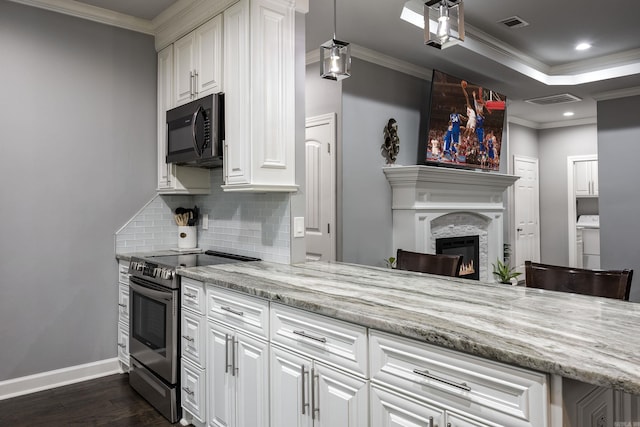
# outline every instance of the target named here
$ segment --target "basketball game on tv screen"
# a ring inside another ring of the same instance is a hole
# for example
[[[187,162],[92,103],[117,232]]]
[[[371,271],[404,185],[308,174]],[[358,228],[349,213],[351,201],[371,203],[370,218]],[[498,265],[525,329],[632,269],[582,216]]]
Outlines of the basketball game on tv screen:
[[[494,170],[499,170],[503,126],[506,106],[506,96],[439,71],[434,71],[432,82],[428,140],[427,144],[426,163],[437,163],[446,165]]]

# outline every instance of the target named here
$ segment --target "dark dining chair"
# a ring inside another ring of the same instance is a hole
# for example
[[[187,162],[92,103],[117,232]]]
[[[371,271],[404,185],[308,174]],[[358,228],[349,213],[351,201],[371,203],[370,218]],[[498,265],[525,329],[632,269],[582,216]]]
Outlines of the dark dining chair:
[[[525,286],[530,287],[557,291],[612,298],[623,300],[629,300],[633,270],[592,270],[536,263],[525,261]]]
[[[398,248],[396,259],[396,269],[433,274],[446,276],[459,277],[460,268],[462,261],[462,255],[429,254],[407,251]]]

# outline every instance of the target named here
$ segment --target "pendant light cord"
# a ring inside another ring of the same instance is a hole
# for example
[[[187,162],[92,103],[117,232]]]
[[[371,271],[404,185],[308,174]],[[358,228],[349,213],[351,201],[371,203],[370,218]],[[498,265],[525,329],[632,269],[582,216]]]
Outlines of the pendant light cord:
[[[334,0],[334,28],[333,37],[334,41],[336,39],[337,23],[337,8],[336,4],[337,0]]]

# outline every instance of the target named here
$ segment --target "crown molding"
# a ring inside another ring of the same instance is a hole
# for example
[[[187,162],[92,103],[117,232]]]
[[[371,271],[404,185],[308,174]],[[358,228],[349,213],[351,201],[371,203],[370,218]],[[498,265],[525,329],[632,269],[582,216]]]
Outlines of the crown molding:
[[[633,87],[611,91],[603,92],[596,94],[592,97],[597,101],[601,101],[615,99],[632,96],[636,96],[640,95],[640,86],[635,86],[637,87]]]
[[[151,21],[112,11],[72,0],[9,0],[14,2],[76,17],[129,30],[151,35],[155,35],[155,30]]]
[[[593,116],[595,117],[590,117],[578,119],[550,122],[546,122],[539,125],[537,129],[547,129],[567,127],[580,126],[584,125],[597,124],[597,117]]]
[[[351,43],[351,56],[390,69],[419,78],[431,82],[433,69],[421,67],[416,65],[393,57],[362,46]],[[306,53],[305,60],[306,66],[320,61],[320,53],[319,48]]]

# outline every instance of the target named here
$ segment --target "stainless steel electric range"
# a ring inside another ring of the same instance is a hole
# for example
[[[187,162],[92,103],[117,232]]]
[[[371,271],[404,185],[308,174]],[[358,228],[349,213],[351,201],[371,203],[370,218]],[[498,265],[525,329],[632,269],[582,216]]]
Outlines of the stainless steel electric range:
[[[179,368],[180,354],[180,277],[176,272],[177,267],[189,267],[259,260],[260,259],[213,251],[208,251],[198,254],[184,254],[132,257],[129,265],[130,281],[130,363],[129,381],[132,387],[137,391],[171,422],[177,422],[180,418],[180,387]]]

